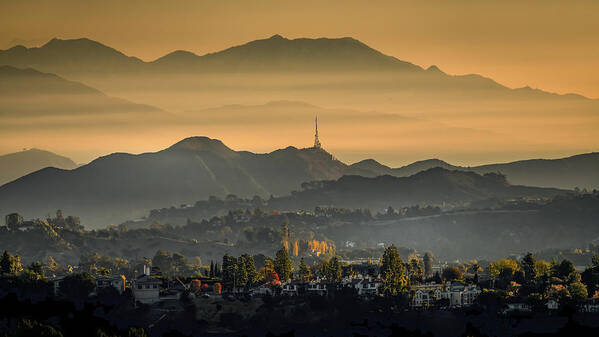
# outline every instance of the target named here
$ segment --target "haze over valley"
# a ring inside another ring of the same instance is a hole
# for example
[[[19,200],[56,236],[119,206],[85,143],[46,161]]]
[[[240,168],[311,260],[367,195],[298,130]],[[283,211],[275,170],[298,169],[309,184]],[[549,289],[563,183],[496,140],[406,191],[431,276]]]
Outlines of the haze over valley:
[[[64,154],[79,162],[87,162],[98,156],[114,152],[144,152],[160,150],[188,135],[202,135],[225,140],[232,148],[268,152],[291,145],[300,147],[309,146],[313,115],[319,114],[321,122],[321,133],[329,151],[344,161],[353,162],[372,157],[388,165],[399,166],[427,158],[439,158],[464,166],[537,158],[555,158],[594,151],[597,145],[594,131],[598,123],[598,101],[577,95],[558,95],[530,88],[510,89],[480,75],[448,75],[435,66],[426,69],[379,52],[352,38],[330,39],[291,39],[276,35],[202,56],[186,52],[174,52],[151,62],[146,62],[89,39],[62,40],[53,39],[39,48],[14,47],[0,52],[0,63],[17,68],[2,68],[2,77],[6,89],[0,100],[4,129],[1,152],[13,152],[22,147],[43,147],[19,131],[34,126],[46,139],[43,148]],[[86,148],[80,147],[81,123],[85,123]],[[15,97],[9,93],[19,90],[20,86],[31,88]],[[48,134],[47,126],[61,133],[61,138]],[[90,101],[81,107],[83,95]],[[75,111],[78,117],[63,117]],[[133,136],[128,127],[137,128]],[[19,82],[11,80],[19,74]]]

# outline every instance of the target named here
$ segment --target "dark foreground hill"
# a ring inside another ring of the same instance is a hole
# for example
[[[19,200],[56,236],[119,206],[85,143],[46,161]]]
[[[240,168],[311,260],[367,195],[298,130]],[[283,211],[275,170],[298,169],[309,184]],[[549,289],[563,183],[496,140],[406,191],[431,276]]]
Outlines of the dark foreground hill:
[[[37,149],[31,149],[0,156],[0,186],[15,179],[46,167],[54,167],[62,169],[73,169],[78,166],[69,158],[55,154],[51,152]]]

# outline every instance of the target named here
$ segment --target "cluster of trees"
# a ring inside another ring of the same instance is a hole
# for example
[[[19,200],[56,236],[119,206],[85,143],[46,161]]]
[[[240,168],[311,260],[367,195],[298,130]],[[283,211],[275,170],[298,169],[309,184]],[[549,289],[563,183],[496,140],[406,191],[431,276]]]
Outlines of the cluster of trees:
[[[254,258],[248,254],[243,254],[237,258],[227,254],[223,256],[221,277],[223,285],[226,289],[233,289],[236,287],[244,287],[252,285],[258,281],[259,275],[255,265]]]
[[[580,274],[576,271],[573,263],[569,260],[565,259],[558,263],[555,259],[550,262],[536,259],[533,254],[529,253],[519,261],[508,259],[501,259],[490,264],[488,270],[496,288],[502,290],[506,296],[540,301],[551,298],[563,302],[584,300],[589,297],[589,288],[596,289],[597,281],[590,276],[583,281]],[[599,271],[599,259],[593,259],[595,264],[582,275],[593,275],[595,270]]]
[[[112,257],[98,254],[96,253],[81,256],[79,265],[79,269],[93,274],[105,275],[118,274],[129,275],[131,268],[129,261],[126,259],[118,257]]]
[[[188,260],[182,253],[172,253],[159,249],[152,259],[152,263],[153,273],[165,276],[201,276],[204,269],[202,265],[201,257],[196,256],[191,263]]]

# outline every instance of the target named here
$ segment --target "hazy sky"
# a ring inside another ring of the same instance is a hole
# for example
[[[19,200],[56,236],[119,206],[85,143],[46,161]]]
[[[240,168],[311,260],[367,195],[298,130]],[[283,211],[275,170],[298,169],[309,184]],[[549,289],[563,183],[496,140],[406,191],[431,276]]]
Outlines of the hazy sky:
[[[434,64],[451,74],[477,73],[490,77],[510,87],[530,86],[561,93],[575,92],[599,99],[599,1],[517,0],[385,1],[381,0],[361,1],[299,1],[247,0],[211,1],[189,0],[168,1],[154,0],[101,1],[89,0],[24,0],[18,1],[0,0],[0,48],[7,48],[15,39],[34,45],[53,37],[68,38],[88,37],[145,60],[151,60],[179,48],[202,54],[276,34],[290,38],[303,37],[354,37],[385,53],[425,67]]]

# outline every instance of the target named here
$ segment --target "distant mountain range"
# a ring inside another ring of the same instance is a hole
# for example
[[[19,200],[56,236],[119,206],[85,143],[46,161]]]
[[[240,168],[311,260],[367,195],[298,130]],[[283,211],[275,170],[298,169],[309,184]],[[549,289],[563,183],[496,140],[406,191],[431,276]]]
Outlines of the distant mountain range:
[[[257,154],[245,151],[233,151],[218,140],[202,137],[194,137],[185,139],[162,151],[137,155],[117,153],[102,157],[73,170],[46,168],[23,177],[0,187],[0,212],[22,212],[28,217],[41,216],[60,208],[81,216],[87,222],[97,227],[120,222],[146,214],[150,209],[193,202],[206,198],[211,195],[223,196],[229,194],[247,197],[258,195],[265,197],[272,195],[286,195],[294,190],[301,190],[303,182],[340,179],[337,186],[352,186],[353,192],[363,189],[365,197],[381,188],[381,196],[371,198],[381,204],[386,202],[407,203],[433,203],[462,201],[470,201],[494,195],[498,197],[533,196],[551,196],[561,191],[554,189],[540,189],[508,186],[502,180],[499,185],[485,185],[490,178],[471,173],[466,174],[458,171],[435,170],[412,176],[409,181],[423,181],[407,188],[394,177],[380,177],[370,181],[368,176],[409,171],[403,169],[381,171],[382,165],[369,161],[349,166],[339,161],[322,149],[309,148],[301,149],[290,147],[265,154]],[[384,200],[386,184],[397,187],[392,199]],[[561,171],[556,173],[555,181],[567,181]],[[419,169],[426,170],[436,162],[429,162],[430,165],[419,165]],[[426,185],[427,192],[421,195],[415,192]],[[360,174],[368,177],[340,177],[352,174]],[[492,165],[488,172],[498,171]],[[357,181],[358,185],[346,184]]]
[[[200,56],[188,51],[178,50],[150,62],[145,62],[138,58],[129,56],[115,49],[86,38],[63,40],[55,38],[40,47],[27,48],[23,46],[16,46],[0,52],[0,65],[8,65],[24,68],[29,67],[44,71],[79,79],[95,78],[100,77],[113,81],[120,80],[113,75],[140,76],[153,74],[158,76],[180,74],[190,75],[196,73],[230,73],[261,74],[286,72],[309,73],[331,73],[342,72],[346,74],[368,72],[385,72],[402,76],[386,84],[376,84],[400,90],[408,88],[429,91],[449,90],[455,94],[463,89],[473,94],[477,91],[507,93],[520,97],[556,97],[556,95],[526,87],[515,90],[511,90],[487,78],[477,75],[450,76],[444,73],[437,66],[432,66],[427,69],[382,53],[357,40],[350,38],[287,39],[279,35],[275,35],[269,38],[257,40],[216,52]],[[346,88],[348,84],[329,83],[328,87]],[[578,95],[565,95],[572,98],[583,98]]]
[[[55,154],[51,152],[37,149],[30,149],[19,152],[3,155],[0,156],[0,186],[15,179],[46,167],[54,167],[62,169],[73,169],[77,167],[77,164],[70,159],[66,157]]]
[[[109,96],[96,89],[81,83],[68,80],[54,74],[44,73],[30,68],[22,69],[10,66],[0,66],[0,119],[11,117],[17,117],[21,120],[30,117],[54,117],[64,115],[83,115],[98,114],[103,115],[119,113],[141,113],[145,115],[160,114],[160,109],[146,105],[133,103],[126,100]]]
[[[510,184],[571,189],[576,188],[599,189],[599,153],[587,153],[559,159],[535,159],[518,161],[507,163],[483,165],[470,167],[456,166],[438,159],[431,159],[417,162],[398,168],[391,168],[381,164],[372,159],[363,160],[350,166],[350,173],[371,177],[383,175],[390,175],[400,177],[406,177],[431,168],[439,167],[451,170],[470,171],[482,174],[496,172],[506,175]]]

